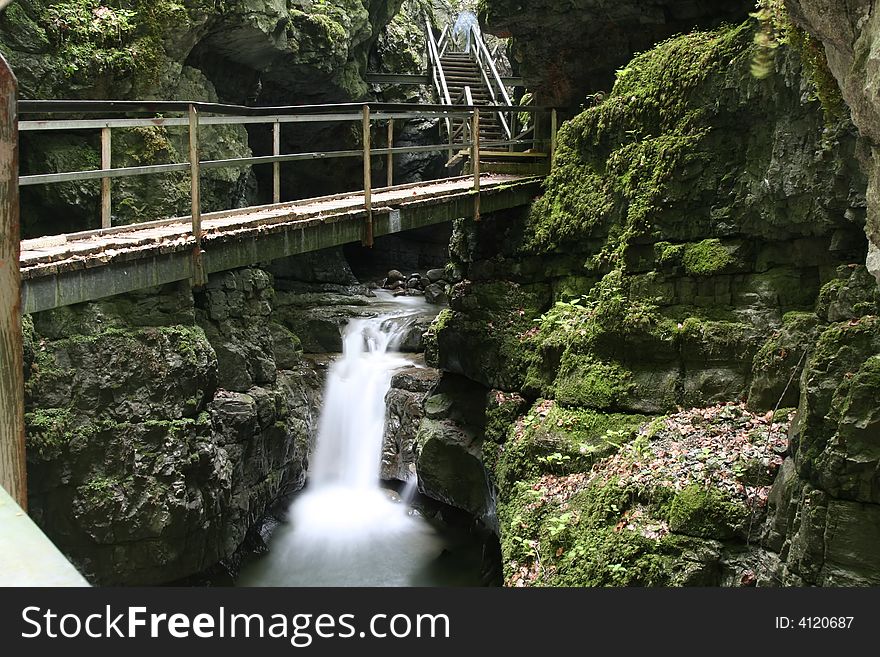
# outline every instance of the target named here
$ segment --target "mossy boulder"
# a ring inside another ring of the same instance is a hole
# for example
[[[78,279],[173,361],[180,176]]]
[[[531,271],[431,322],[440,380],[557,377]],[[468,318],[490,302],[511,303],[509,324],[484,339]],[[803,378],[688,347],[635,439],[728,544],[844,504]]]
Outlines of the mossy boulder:
[[[511,391],[518,390],[522,385],[525,370],[530,356],[528,331],[534,326],[534,321],[549,299],[550,292],[548,286],[521,286],[515,283],[503,281],[480,283],[465,281],[454,286],[450,312],[443,311],[431,329],[429,353],[436,351],[437,357],[433,360],[442,370],[463,375],[490,388]]]
[[[175,285],[35,314],[22,322],[28,342],[25,422],[29,477],[29,510],[40,526],[91,581],[100,584],[161,584],[196,573],[234,555],[254,522],[278,496],[301,485],[317,412],[318,379],[297,359],[294,334],[273,332],[268,324],[271,276],[259,270],[246,269],[212,278],[196,305],[188,285]],[[217,353],[242,353],[241,372],[251,378],[245,390],[236,393],[219,387],[234,381]],[[278,371],[275,353],[280,353],[286,369]]]

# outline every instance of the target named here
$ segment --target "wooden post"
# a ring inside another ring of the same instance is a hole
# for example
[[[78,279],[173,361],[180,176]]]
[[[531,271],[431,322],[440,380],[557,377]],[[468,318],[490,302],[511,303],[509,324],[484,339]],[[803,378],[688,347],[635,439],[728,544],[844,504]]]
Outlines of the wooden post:
[[[557,130],[558,128],[557,123],[558,119],[557,115],[557,111],[555,108],[551,110],[551,124],[550,147],[549,158],[551,172],[555,163],[555,158],[557,143]]]
[[[111,180],[108,176],[101,179],[101,228],[111,228]],[[101,163],[102,169],[109,170],[111,167],[111,130],[108,126],[101,129]]]
[[[373,247],[373,228],[371,198],[371,172],[370,139],[370,111],[369,106],[365,105],[363,109],[362,127],[363,131],[363,159],[364,181],[364,203],[366,212],[365,227],[365,235],[363,241],[363,245],[369,247]]]
[[[281,162],[273,162],[273,203],[279,204],[281,200],[280,173]],[[280,122],[276,120],[273,125],[273,156],[280,156]]]
[[[199,120],[198,111],[194,105],[189,105],[189,152],[191,175],[191,207],[192,233],[195,239],[192,262],[192,280],[194,286],[202,286],[207,282],[202,261],[201,236],[200,177],[199,134]]]
[[[24,394],[19,262],[20,239],[18,186],[17,85],[15,78],[5,59],[0,54],[0,483],[23,510],[27,508],[26,462],[24,431]]]
[[[472,148],[471,157],[473,173],[473,182],[475,195],[474,200],[474,221],[480,221],[480,114],[479,109],[474,109],[472,117],[471,133],[472,141]]]
[[[451,161],[455,155],[454,148],[454,139],[455,123],[454,119],[447,118],[446,121],[447,126],[448,144],[448,153],[447,162]],[[464,130],[461,131],[464,133]]]
[[[393,153],[389,152],[387,158],[387,187],[393,187]],[[392,118],[388,120],[387,129],[387,144],[389,149],[393,148],[394,136],[394,119]]]

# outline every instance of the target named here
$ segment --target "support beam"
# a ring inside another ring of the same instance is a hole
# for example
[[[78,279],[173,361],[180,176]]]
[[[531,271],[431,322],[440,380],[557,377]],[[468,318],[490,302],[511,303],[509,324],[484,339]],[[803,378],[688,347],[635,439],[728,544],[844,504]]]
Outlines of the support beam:
[[[101,228],[107,228],[111,227],[111,178],[105,177],[101,179]],[[111,151],[111,127],[106,127],[101,129],[101,168],[108,171],[112,166]]]
[[[19,257],[20,241],[18,185],[17,82],[5,59],[0,54],[0,483],[23,510],[27,508],[27,492],[24,429],[24,396]]]
[[[277,204],[281,202],[280,171],[280,161],[273,163],[273,203]],[[281,134],[280,130],[281,126],[280,122],[276,121],[273,125],[273,155],[278,156],[281,154],[280,149],[280,138]]]
[[[371,171],[370,118],[370,107],[365,105],[363,108],[362,127],[363,135],[363,158],[364,180],[364,207],[366,212],[363,245],[367,247],[373,247],[373,232],[372,201]]]
[[[472,142],[471,162],[474,181],[474,221],[480,221],[480,117],[479,109],[475,109],[472,116],[471,134]]]
[[[393,187],[393,153],[389,152],[387,156],[387,187]],[[394,136],[394,118],[388,120],[387,127],[387,146],[389,149],[393,148]]]
[[[202,251],[201,246],[202,238],[200,192],[200,166],[199,143],[199,120],[198,109],[193,105],[189,105],[189,154],[191,178],[191,207],[192,231],[195,241],[192,254],[192,276],[193,286],[203,286],[207,281],[202,260]]]

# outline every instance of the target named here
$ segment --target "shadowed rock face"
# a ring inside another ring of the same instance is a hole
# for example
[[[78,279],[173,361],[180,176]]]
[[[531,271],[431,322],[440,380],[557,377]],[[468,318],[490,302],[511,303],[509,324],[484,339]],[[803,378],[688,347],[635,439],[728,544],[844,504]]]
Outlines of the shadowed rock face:
[[[741,22],[754,7],[752,0],[733,0],[721,3],[710,0],[623,0],[612,2],[601,0],[575,0],[563,3],[547,0],[524,3],[520,0],[485,0],[481,5],[480,19],[484,30],[495,35],[514,37],[511,60],[541,103],[577,107],[588,93],[610,89],[615,71],[629,61],[635,53],[646,50],[667,37],[693,28],[714,26],[724,22]]]
[[[872,11],[873,3],[869,0],[787,0],[786,5],[794,22],[819,39],[824,44],[828,66],[838,83],[843,97],[851,111],[853,121],[870,146],[870,155],[864,164],[869,177],[867,234],[871,245],[867,262],[869,269],[880,282],[880,187],[877,170],[880,159],[880,77],[877,64],[880,29],[880,13]]]
[[[349,101],[367,98],[369,90],[363,78],[370,50],[400,8],[403,0],[235,0],[125,0],[108,5],[97,0],[21,0],[0,13],[0,51],[16,73],[22,99],[140,99],[187,100],[253,105],[295,105]],[[22,228],[25,236],[94,228],[100,200],[98,182],[71,182],[38,189],[29,187],[22,196]],[[113,186],[113,225],[118,225],[187,213],[189,194],[186,174],[173,174],[117,180]],[[100,160],[96,135],[53,133],[27,136],[22,141],[22,173],[89,170]],[[113,167],[187,161],[187,136],[182,129],[149,128],[113,131]],[[268,200],[269,170],[220,169],[203,174],[202,211],[235,208]],[[360,180],[360,165],[336,162],[332,165],[285,166],[284,198],[334,192],[347,187],[347,179]],[[239,125],[203,131],[202,156],[206,159],[226,159],[271,152],[271,132]],[[326,150],[352,144],[352,133],[336,124],[331,129],[293,128],[283,130],[282,141],[285,152]],[[383,51],[390,59],[399,53],[386,45]]]

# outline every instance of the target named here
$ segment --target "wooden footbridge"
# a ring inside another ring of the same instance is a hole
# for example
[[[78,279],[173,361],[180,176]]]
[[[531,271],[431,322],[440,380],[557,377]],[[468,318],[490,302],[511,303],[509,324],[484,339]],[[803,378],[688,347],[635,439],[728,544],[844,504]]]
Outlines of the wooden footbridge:
[[[526,205],[538,192],[540,179],[534,166],[548,163],[553,140],[500,138],[480,142],[480,120],[486,106],[462,105],[379,105],[353,104],[298,107],[253,108],[197,103],[76,102],[30,101],[19,103],[20,114],[53,117],[19,121],[18,128],[21,132],[53,131],[100,132],[102,168],[88,171],[51,172],[22,176],[18,185],[47,185],[75,181],[100,180],[102,193],[100,227],[89,231],[23,240],[20,257],[23,313],[35,312],[186,279],[200,285],[212,273],[357,241],[370,247],[376,237],[452,220]],[[112,226],[111,192],[113,179],[166,173],[188,170],[191,180],[191,215],[123,226]],[[280,196],[281,165],[285,162],[352,157],[363,160],[363,187],[362,191],[282,203]],[[200,200],[200,173],[207,168],[270,165],[273,169],[273,204],[202,214]],[[110,157],[112,130],[147,126],[182,127],[189,132],[190,162],[114,168]],[[199,133],[215,125],[268,124],[273,134],[273,154],[208,161],[199,158]],[[307,153],[282,153],[280,147],[282,125],[308,122],[361,124],[361,148]],[[469,175],[413,184],[393,185],[394,155],[442,150],[450,160],[467,159]],[[394,122],[435,116],[463,127],[435,145],[394,147]],[[373,158],[386,158],[387,185],[374,189]],[[379,147],[372,142],[375,132],[384,133],[386,143]],[[65,114],[86,115],[103,114],[102,118],[65,118]],[[127,118],[104,118],[122,112]],[[520,165],[526,173],[515,172]]]

